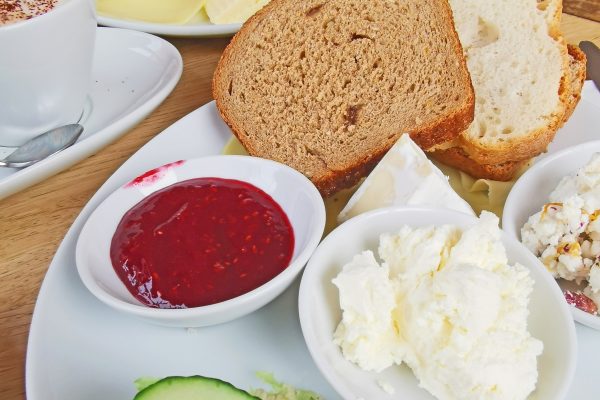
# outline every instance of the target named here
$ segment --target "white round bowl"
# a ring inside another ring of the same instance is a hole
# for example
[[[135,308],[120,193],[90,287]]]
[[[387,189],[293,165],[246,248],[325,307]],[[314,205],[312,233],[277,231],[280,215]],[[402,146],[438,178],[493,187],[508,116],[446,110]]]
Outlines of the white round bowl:
[[[299,311],[302,330],[310,352],[319,369],[343,399],[380,399],[388,396],[376,382],[380,380],[389,384],[395,389],[394,398],[417,400],[434,398],[418,386],[418,382],[411,370],[405,365],[390,367],[380,373],[366,372],[344,358],[338,346],[333,343],[333,333],[341,318],[337,289],[331,281],[340,272],[343,265],[350,261],[355,254],[367,249],[376,250],[380,234],[398,231],[401,225],[421,226],[451,224],[464,228],[473,225],[478,220],[470,215],[448,210],[420,208],[388,208],[365,213],[344,223],[326,237],[316,250],[308,263],[301,282],[299,298]],[[564,398],[573,377],[576,361],[576,340],[574,324],[558,286],[539,261],[521,243],[503,233],[502,238],[510,263],[518,262],[528,268],[535,283],[529,306],[528,326],[532,335],[544,342],[544,351],[538,359],[539,378],[536,391],[529,398],[548,400]]]
[[[284,291],[301,271],[322,237],[325,223],[325,210],[323,200],[314,185],[304,176],[291,168],[276,162],[255,157],[233,156],[215,156],[189,160],[160,167],[153,176],[141,185],[124,185],[103,201],[91,215],[82,230],[77,242],[76,253],[76,263],[80,278],[93,295],[106,304],[115,309],[160,325],[183,327],[197,327],[217,324],[238,318],[262,307]],[[146,306],[131,295],[114,270],[110,258],[110,246],[112,237],[118,224],[125,213],[144,198],[154,192],[178,182],[200,177],[215,177],[233,179],[247,182],[261,189],[272,197],[282,208],[289,218],[294,231],[295,245],[291,262],[287,268],[267,283],[243,295],[212,305],[183,309],[159,309]]]
[[[568,148],[548,156],[533,165],[533,167],[520,177],[511,190],[505,204],[502,222],[503,229],[511,236],[519,240],[521,239],[520,229],[526,223],[530,216],[540,211],[543,205],[548,202],[549,195],[555,189],[562,178],[575,172],[589,162],[593,154],[600,152],[600,141],[592,141]],[[600,317],[589,314],[575,307],[570,306],[571,313],[576,321],[594,329],[600,330]],[[568,286],[568,281],[560,284]]]

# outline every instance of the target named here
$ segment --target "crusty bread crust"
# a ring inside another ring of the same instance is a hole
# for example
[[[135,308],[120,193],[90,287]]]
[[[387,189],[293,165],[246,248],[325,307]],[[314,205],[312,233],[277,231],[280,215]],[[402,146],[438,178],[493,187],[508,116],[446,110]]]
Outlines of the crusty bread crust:
[[[314,182],[316,186],[324,197],[328,197],[343,189],[350,188],[356,185],[361,179],[369,174],[381,160],[396,141],[395,138],[390,145],[381,148],[377,153],[371,154],[363,159],[355,161],[354,165],[347,170],[341,171],[333,171]],[[457,126],[468,126],[473,119],[474,105],[472,102],[470,106],[456,113],[446,120],[441,122],[437,125],[431,125],[423,128],[416,133],[415,137],[411,131],[410,135],[417,145],[425,149],[433,146],[436,142],[432,138],[443,139],[454,133]]]
[[[266,156],[257,148],[260,144],[252,141],[244,133],[240,121],[237,121],[223,104],[228,84],[224,76],[225,72],[230,66],[232,55],[244,35],[256,34],[262,21],[277,7],[282,3],[290,0],[273,0],[247,21],[233,38],[229,45],[222,54],[213,78],[213,96],[216,100],[217,108],[222,118],[245,148],[250,155]],[[438,118],[427,124],[422,123],[407,131],[412,139],[421,147],[425,149],[430,148],[437,144],[451,140],[470,125],[474,117],[475,97],[470,77],[466,72],[468,87],[464,95],[464,101],[461,107]],[[329,196],[342,189],[354,186],[360,179],[368,174],[381,159],[389,149],[404,132],[396,132],[395,134],[381,141],[379,148],[360,158],[349,160],[349,166],[342,170],[327,169],[325,173],[309,177],[324,196]],[[462,56],[462,48],[453,24],[451,23],[453,40],[449,42],[458,56],[458,61],[462,70],[468,71],[466,61]],[[443,11],[448,21],[453,21],[451,8],[446,4]]]
[[[350,188],[354,186],[364,177],[370,173],[373,169],[385,155],[395,141],[395,139],[389,147],[382,147],[378,153],[370,154],[362,159],[357,159],[351,167],[343,171],[336,171],[332,170],[327,174],[321,177],[317,180],[312,180],[319,191],[324,197],[328,197],[343,189]],[[469,108],[453,115],[448,121],[443,121],[438,125],[431,125],[422,130],[417,132],[413,139],[417,144],[423,148],[431,147],[434,143],[428,140],[417,140],[429,134],[439,137],[451,133],[454,128],[460,126],[464,127],[469,125],[473,117],[474,107],[472,104]],[[253,142],[245,140],[245,136],[238,133],[242,130],[217,107],[222,118],[229,127],[234,135],[246,149],[250,155],[255,155],[259,152],[253,146]],[[411,139],[413,138],[413,133],[410,133]]]
[[[459,140],[459,147],[472,158],[477,162],[483,164],[499,164],[511,161],[518,161],[530,159],[544,152],[549,144],[553,139],[557,131],[562,125],[566,108],[567,99],[565,98],[561,103],[557,111],[549,119],[546,126],[531,132],[528,136],[510,139],[503,143],[491,146],[487,146],[483,143],[472,142],[462,136]]]
[[[581,97],[581,93],[586,76],[586,54],[577,46],[572,44],[568,44],[569,62],[569,78],[570,84],[567,97],[566,98],[566,107],[563,124],[569,119],[573,112]]]
[[[428,154],[434,159],[447,165],[458,169],[467,173],[477,179],[488,179],[498,181],[509,181],[513,179],[516,174],[529,160],[514,162],[510,161],[498,164],[479,164],[471,159],[462,149],[456,147],[443,150],[438,150]]]
[[[538,8],[546,13],[546,19],[548,23],[548,31],[549,35],[556,39],[560,38],[562,35],[560,28],[562,11],[562,0],[537,0],[538,4]]]

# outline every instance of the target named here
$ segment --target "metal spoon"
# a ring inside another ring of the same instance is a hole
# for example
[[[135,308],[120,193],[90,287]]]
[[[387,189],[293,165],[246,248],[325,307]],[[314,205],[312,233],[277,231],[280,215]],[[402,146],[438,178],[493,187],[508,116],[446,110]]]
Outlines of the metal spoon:
[[[56,153],[69,147],[77,141],[84,129],[82,125],[78,124],[72,124],[56,128],[39,135],[25,143],[3,160],[0,160],[0,167],[19,168],[27,167],[40,161]]]

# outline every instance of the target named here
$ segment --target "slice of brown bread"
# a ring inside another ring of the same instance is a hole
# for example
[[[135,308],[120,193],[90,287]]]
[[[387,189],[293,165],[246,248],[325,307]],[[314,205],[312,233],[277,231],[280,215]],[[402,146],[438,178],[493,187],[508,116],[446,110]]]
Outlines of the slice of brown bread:
[[[453,138],[471,123],[474,110],[474,93],[458,37],[454,29],[451,11],[446,0],[305,0],[273,0],[245,24],[224,52],[214,75],[213,94],[222,117],[251,155],[272,159],[287,164],[308,176],[325,196],[350,186],[367,174],[403,133],[408,132],[416,143],[425,149]]]
[[[513,161],[508,161],[497,164],[479,164],[471,158],[459,147],[446,147],[444,148],[440,146],[436,151],[429,153],[433,158],[443,163],[468,173],[476,178],[488,179],[500,181],[511,181],[518,172],[529,160]],[[572,114],[581,97],[581,91],[585,79],[586,69],[586,58],[584,53],[575,45],[568,44],[569,63],[568,77],[569,84],[566,88],[567,92],[565,96],[565,113],[561,125],[565,123]]]

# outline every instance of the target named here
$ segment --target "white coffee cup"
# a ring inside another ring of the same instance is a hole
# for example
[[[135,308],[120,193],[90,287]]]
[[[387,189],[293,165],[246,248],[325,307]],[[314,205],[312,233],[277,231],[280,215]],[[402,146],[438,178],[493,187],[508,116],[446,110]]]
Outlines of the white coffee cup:
[[[30,139],[52,128],[78,121],[82,113],[91,85],[91,73],[96,30],[95,4],[93,0],[60,0],[53,10],[34,18],[0,26],[0,146],[18,146]]]

